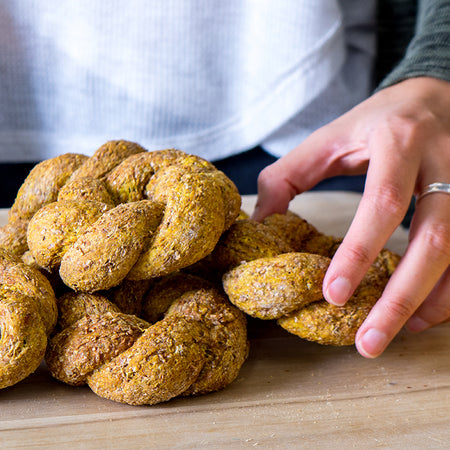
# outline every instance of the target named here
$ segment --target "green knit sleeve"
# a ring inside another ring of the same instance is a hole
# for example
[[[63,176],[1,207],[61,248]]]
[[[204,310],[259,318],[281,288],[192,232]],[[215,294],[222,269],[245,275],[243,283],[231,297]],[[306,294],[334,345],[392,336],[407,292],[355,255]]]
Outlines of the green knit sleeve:
[[[430,76],[450,81],[450,0],[423,0],[419,2],[418,14],[415,33],[407,48],[405,55],[397,65],[384,79],[378,88],[383,88],[396,83],[405,79],[421,76]]]

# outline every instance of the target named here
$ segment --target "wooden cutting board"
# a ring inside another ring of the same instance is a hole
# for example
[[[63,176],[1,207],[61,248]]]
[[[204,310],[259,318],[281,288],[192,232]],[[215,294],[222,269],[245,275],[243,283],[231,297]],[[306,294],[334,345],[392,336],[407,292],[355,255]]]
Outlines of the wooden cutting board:
[[[417,335],[402,332],[381,357],[371,360],[362,358],[353,347],[335,348],[307,342],[289,334],[273,323],[251,320],[249,324],[250,354],[236,381],[223,391],[195,398],[181,398],[156,406],[134,407],[105,400],[95,395],[86,387],[74,388],[55,381],[49,375],[44,364],[29,378],[15,386],[0,391],[0,448],[32,447],[37,448],[224,448],[298,448],[313,449],[384,448],[450,448],[450,322]],[[359,195],[346,193],[306,193],[291,203],[291,208],[323,231],[338,236],[345,233],[360,199]],[[401,253],[406,246],[407,234],[399,228],[387,246]],[[249,213],[253,209],[254,197],[245,197],[242,205]],[[0,220],[6,221],[6,211],[1,211]]]

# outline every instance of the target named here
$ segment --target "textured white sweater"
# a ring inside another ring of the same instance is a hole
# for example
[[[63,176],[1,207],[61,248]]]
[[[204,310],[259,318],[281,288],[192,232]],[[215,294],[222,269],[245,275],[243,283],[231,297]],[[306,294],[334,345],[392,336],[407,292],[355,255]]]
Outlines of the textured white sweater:
[[[275,155],[285,154],[315,129],[347,110],[367,96],[371,88],[371,76],[374,51],[374,0],[155,0],[151,1],[139,0],[10,0],[0,5],[0,161],[37,161],[67,152],[91,153],[106,140],[122,138],[138,142],[150,150],[173,147],[214,160],[260,145]]]

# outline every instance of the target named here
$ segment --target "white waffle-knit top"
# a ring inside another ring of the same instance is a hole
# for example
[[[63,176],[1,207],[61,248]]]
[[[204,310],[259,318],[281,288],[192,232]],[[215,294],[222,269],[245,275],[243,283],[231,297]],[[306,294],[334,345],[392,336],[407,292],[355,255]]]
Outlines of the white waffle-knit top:
[[[0,162],[37,161],[68,152],[91,153],[107,140],[120,138],[138,142],[149,150],[173,147],[214,160],[260,145],[276,156],[285,154],[315,129],[346,111],[369,94],[374,53],[374,30],[375,0],[311,0],[103,0],[10,0],[0,5]]]

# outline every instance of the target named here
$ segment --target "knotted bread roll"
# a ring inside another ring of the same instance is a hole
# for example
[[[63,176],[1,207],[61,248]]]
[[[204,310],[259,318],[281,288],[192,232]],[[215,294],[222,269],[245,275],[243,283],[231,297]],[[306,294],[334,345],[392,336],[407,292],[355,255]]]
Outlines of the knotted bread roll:
[[[59,331],[51,340],[46,357],[47,365],[55,378],[72,385],[88,384],[98,395],[116,401],[135,405],[154,404],[179,396],[203,394],[224,388],[236,378],[248,352],[245,317],[219,290],[207,281],[187,275],[179,274],[159,279],[147,294],[146,303],[166,305],[160,312],[163,316],[153,324],[137,316],[121,313],[115,305],[99,294],[68,293],[59,300],[60,318]],[[153,308],[148,304],[143,309],[148,312]],[[160,295],[167,296],[161,303]]]
[[[65,284],[75,291],[93,292],[113,288],[125,279],[136,280],[149,279],[169,274],[191,265],[211,253],[223,232],[231,226],[240,211],[240,196],[234,184],[220,171],[204,159],[176,150],[147,151],[136,145],[119,140],[101,147],[92,157],[83,160],[59,188],[56,197],[52,194],[53,201],[39,201],[40,207],[35,211],[27,226],[27,241],[30,252],[38,265],[51,272],[58,271]],[[51,172],[51,164],[46,164],[47,169]],[[33,177],[32,182],[39,182]]]
[[[279,325],[299,337],[324,344],[337,345],[353,345],[356,332],[376,302],[381,296],[387,282],[401,258],[387,249],[383,249],[349,301],[342,307],[331,305],[323,298],[322,283],[331,258],[342,240],[322,233],[296,214],[289,212],[285,215],[275,214],[265,219],[263,223],[256,223],[248,219],[237,221],[222,237],[209,259],[209,264],[214,264],[223,275],[223,287],[231,302],[252,317],[268,320],[277,320]]]
[[[0,388],[8,387],[22,380],[35,371],[40,364],[44,356],[47,344],[47,337],[55,326],[57,318],[57,311],[55,295],[47,279],[38,271],[22,263],[16,256],[4,249],[0,248]]]

